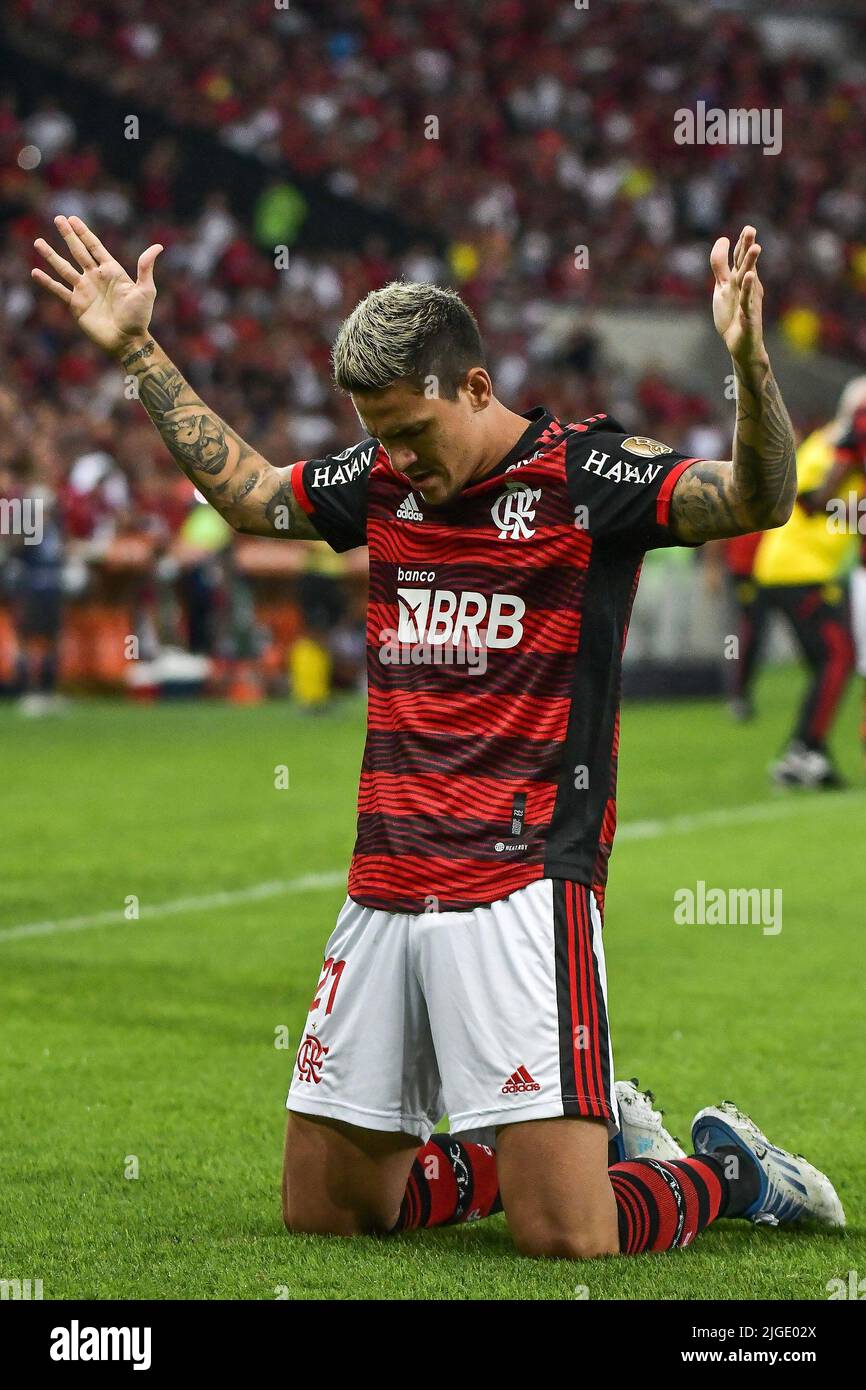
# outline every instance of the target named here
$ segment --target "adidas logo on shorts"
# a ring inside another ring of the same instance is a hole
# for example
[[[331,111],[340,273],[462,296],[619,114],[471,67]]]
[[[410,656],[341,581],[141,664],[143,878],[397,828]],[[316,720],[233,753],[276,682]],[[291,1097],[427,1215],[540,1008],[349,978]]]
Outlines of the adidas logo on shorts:
[[[413,493],[410,493],[396,510],[396,517],[403,520],[420,522],[424,520],[423,515],[419,508]]]
[[[525,1066],[521,1066],[508,1080],[502,1088],[502,1094],[509,1094],[541,1091],[541,1086],[533,1080]]]

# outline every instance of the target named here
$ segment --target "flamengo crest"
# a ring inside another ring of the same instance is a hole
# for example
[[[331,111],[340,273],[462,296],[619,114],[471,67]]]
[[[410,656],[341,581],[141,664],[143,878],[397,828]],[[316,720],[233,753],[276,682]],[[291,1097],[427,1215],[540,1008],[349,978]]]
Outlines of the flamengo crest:
[[[325,1057],[330,1049],[322,1044],[313,1034],[307,1033],[299,1049],[297,1060],[297,1068],[299,1080],[318,1084],[321,1079],[320,1073]]]
[[[510,487],[496,500],[491,509],[491,517],[498,530],[498,538],[502,540],[509,539],[517,541],[531,538],[536,532],[531,526],[535,519],[536,504],[541,499],[541,488],[533,488],[526,484],[518,484]]]

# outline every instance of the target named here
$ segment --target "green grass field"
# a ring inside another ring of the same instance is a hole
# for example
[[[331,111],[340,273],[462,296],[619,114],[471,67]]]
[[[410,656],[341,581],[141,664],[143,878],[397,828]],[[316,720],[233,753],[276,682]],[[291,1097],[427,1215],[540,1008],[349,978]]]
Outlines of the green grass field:
[[[363,736],[363,705],[355,700],[320,718],[303,718],[282,704],[250,709],[201,704],[146,708],[92,701],[56,721],[23,721],[12,708],[0,708],[6,802],[0,923],[0,1278],[42,1278],[45,1298],[272,1299],[282,1287],[290,1298],[561,1299],[585,1285],[591,1298],[825,1298],[828,1279],[865,1271],[863,1121],[857,1105],[864,1064],[862,990],[866,792],[856,741],[858,691],[851,689],[834,742],[853,789],[843,794],[780,794],[769,789],[764,767],[781,742],[801,676],[776,670],[761,683],[759,720],[742,730],[717,705],[629,706],[624,710],[620,795],[621,834],[613,859],[605,931],[617,1073],[653,1086],[673,1130],[684,1137],[697,1107],[731,1096],[776,1138],[831,1172],[849,1213],[846,1233],[775,1231],[722,1221],[683,1253],[581,1263],[538,1263],[515,1255],[504,1219],[389,1241],[289,1237],[281,1227],[278,1194],[285,1093],[294,1054],[273,1045],[282,1024],[296,1043],[343,886],[353,836],[355,783]],[[758,926],[678,926],[673,921],[673,893],[702,879],[710,886],[782,888],[783,930],[766,936]],[[139,921],[121,915],[130,894],[141,901]],[[289,770],[289,789],[274,788],[279,764]]]

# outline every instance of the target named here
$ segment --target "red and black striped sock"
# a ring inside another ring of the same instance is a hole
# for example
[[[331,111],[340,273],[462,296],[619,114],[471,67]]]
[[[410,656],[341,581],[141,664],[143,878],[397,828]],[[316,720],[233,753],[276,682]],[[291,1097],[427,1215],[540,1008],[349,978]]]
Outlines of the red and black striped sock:
[[[688,1157],[669,1161],[644,1158],[619,1163],[608,1169],[618,1208],[620,1251],[625,1254],[667,1250],[688,1245],[696,1235],[720,1215],[729,1213],[729,1186],[722,1164],[710,1157]]]
[[[448,1134],[436,1134],[416,1154],[394,1232],[456,1224],[489,1216],[503,1210],[499,1194],[495,1152],[489,1147],[469,1142],[463,1142]]]

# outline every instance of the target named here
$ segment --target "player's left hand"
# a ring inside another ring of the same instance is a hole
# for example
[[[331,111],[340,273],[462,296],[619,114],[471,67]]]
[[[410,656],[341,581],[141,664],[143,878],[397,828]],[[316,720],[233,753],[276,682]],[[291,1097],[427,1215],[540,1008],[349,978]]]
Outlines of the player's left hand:
[[[733,253],[733,266],[729,265],[729,239],[723,236],[715,242],[710,255],[710,263],[714,274],[713,311],[714,324],[735,361],[748,362],[761,358],[766,352],[763,339],[762,310],[763,289],[755,266],[762,249],[756,240],[756,229],[748,224],[743,228]]]

